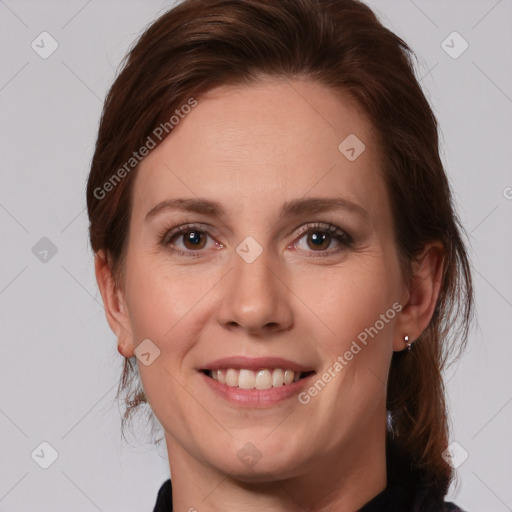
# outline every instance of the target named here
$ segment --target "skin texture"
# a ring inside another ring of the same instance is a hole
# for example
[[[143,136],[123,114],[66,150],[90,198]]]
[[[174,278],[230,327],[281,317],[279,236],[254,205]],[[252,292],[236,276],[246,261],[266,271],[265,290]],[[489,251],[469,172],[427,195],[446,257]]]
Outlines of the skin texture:
[[[263,80],[252,86],[218,88],[199,98],[197,106],[174,129],[171,135],[141,162],[136,177],[124,279],[116,288],[102,251],[96,255],[96,273],[109,324],[117,337],[119,351],[128,358],[143,339],[149,339],[160,349],[160,355],[149,367],[138,362],[142,383],[150,406],[165,430],[172,479],[175,510],[244,510],[297,511],[300,503],[306,510],[356,510],[386,487],[385,449],[386,385],[392,351],[405,349],[404,334],[413,342],[427,326],[435,306],[442,273],[442,248],[432,242],[413,266],[413,277],[406,281],[399,264],[388,195],[379,168],[379,151],[364,113],[351,100],[309,80]],[[308,404],[300,404],[295,395],[269,407],[240,407],[227,402],[210,390],[198,369],[217,358],[238,355],[251,357],[280,356],[313,368],[321,376],[359,335],[397,302],[403,307]],[[282,204],[291,199],[342,197],[363,207],[367,216],[344,210],[279,217]],[[146,220],[145,215],[160,202],[177,198],[204,198],[220,202],[225,210],[223,217],[169,210]],[[208,225],[215,229],[197,249],[180,234],[173,239],[172,247],[200,255],[197,259],[178,254],[160,244],[159,235],[188,222]],[[299,228],[315,222],[330,223],[352,236],[353,244],[347,247],[333,237],[319,249],[310,239],[323,228],[300,233]],[[354,161],[349,161],[337,147],[350,134],[356,134],[367,149]],[[256,260],[248,264],[235,250],[250,235],[264,250]],[[236,454],[251,442],[261,458],[253,466],[246,464]]]

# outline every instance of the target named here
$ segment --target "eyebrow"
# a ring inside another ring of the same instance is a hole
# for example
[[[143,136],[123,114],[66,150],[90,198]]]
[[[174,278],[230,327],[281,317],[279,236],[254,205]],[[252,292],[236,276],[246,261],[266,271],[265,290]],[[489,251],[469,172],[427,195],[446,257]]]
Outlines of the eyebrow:
[[[337,198],[305,198],[295,199],[284,203],[281,209],[280,218],[288,216],[297,216],[301,214],[313,214],[342,209],[358,214],[368,220],[370,219],[368,212],[361,206],[344,198],[339,197]],[[208,215],[215,217],[221,217],[227,214],[219,202],[214,201],[201,198],[180,198],[178,199],[166,200],[153,207],[146,215],[145,219],[148,220],[162,213],[170,211],[180,211],[193,212]]]

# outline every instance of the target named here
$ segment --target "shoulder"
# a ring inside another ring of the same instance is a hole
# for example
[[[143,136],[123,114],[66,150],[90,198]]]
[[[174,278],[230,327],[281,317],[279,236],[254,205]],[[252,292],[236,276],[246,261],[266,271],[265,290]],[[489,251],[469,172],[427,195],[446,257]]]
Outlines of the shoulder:
[[[157,499],[154,507],[153,512],[168,512],[172,511],[172,494],[171,479],[167,479],[161,486],[158,492]]]
[[[415,504],[414,512],[469,512],[466,510],[461,508],[453,502],[449,502],[445,501],[441,498],[441,499],[434,501],[423,501],[422,499],[418,500]]]
[[[445,495],[430,479],[426,478],[422,471],[413,466],[408,456],[393,440],[388,438],[387,453],[387,466],[389,490],[390,494],[394,493],[403,497],[400,503],[400,510],[409,510],[412,512],[469,512],[462,509],[454,503],[449,501],[445,501]],[[381,510],[386,510],[390,507],[386,507]]]
[[[455,504],[451,502],[445,502],[443,505],[443,507],[442,512],[469,512],[467,511],[462,509]]]

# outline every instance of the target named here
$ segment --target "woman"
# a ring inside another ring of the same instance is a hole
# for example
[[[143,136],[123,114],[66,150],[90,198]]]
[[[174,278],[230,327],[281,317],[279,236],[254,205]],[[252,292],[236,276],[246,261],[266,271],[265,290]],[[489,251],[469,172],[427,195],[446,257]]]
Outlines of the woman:
[[[449,433],[441,371],[454,349],[465,345],[472,313],[472,286],[468,259],[439,152],[436,119],[414,75],[407,44],[383,26],[368,7],[355,0],[263,0],[187,0],[153,22],[132,49],[106,100],[87,188],[90,235],[98,283],[109,321],[125,363],[119,392],[128,394],[127,420],[140,404],[147,403],[164,429],[171,476],[160,488],[154,511],[185,510],[436,511],[461,509],[443,501],[454,474],[448,455]]]

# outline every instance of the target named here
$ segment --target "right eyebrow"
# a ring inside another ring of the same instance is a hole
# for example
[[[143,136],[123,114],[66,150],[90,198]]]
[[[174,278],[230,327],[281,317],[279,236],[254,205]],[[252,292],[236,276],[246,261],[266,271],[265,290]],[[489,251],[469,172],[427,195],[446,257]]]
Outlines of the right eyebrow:
[[[147,213],[145,219],[148,220],[164,212],[178,210],[199,213],[219,217],[225,215],[225,212],[219,202],[198,198],[181,198],[177,199],[167,200],[158,204]]]

